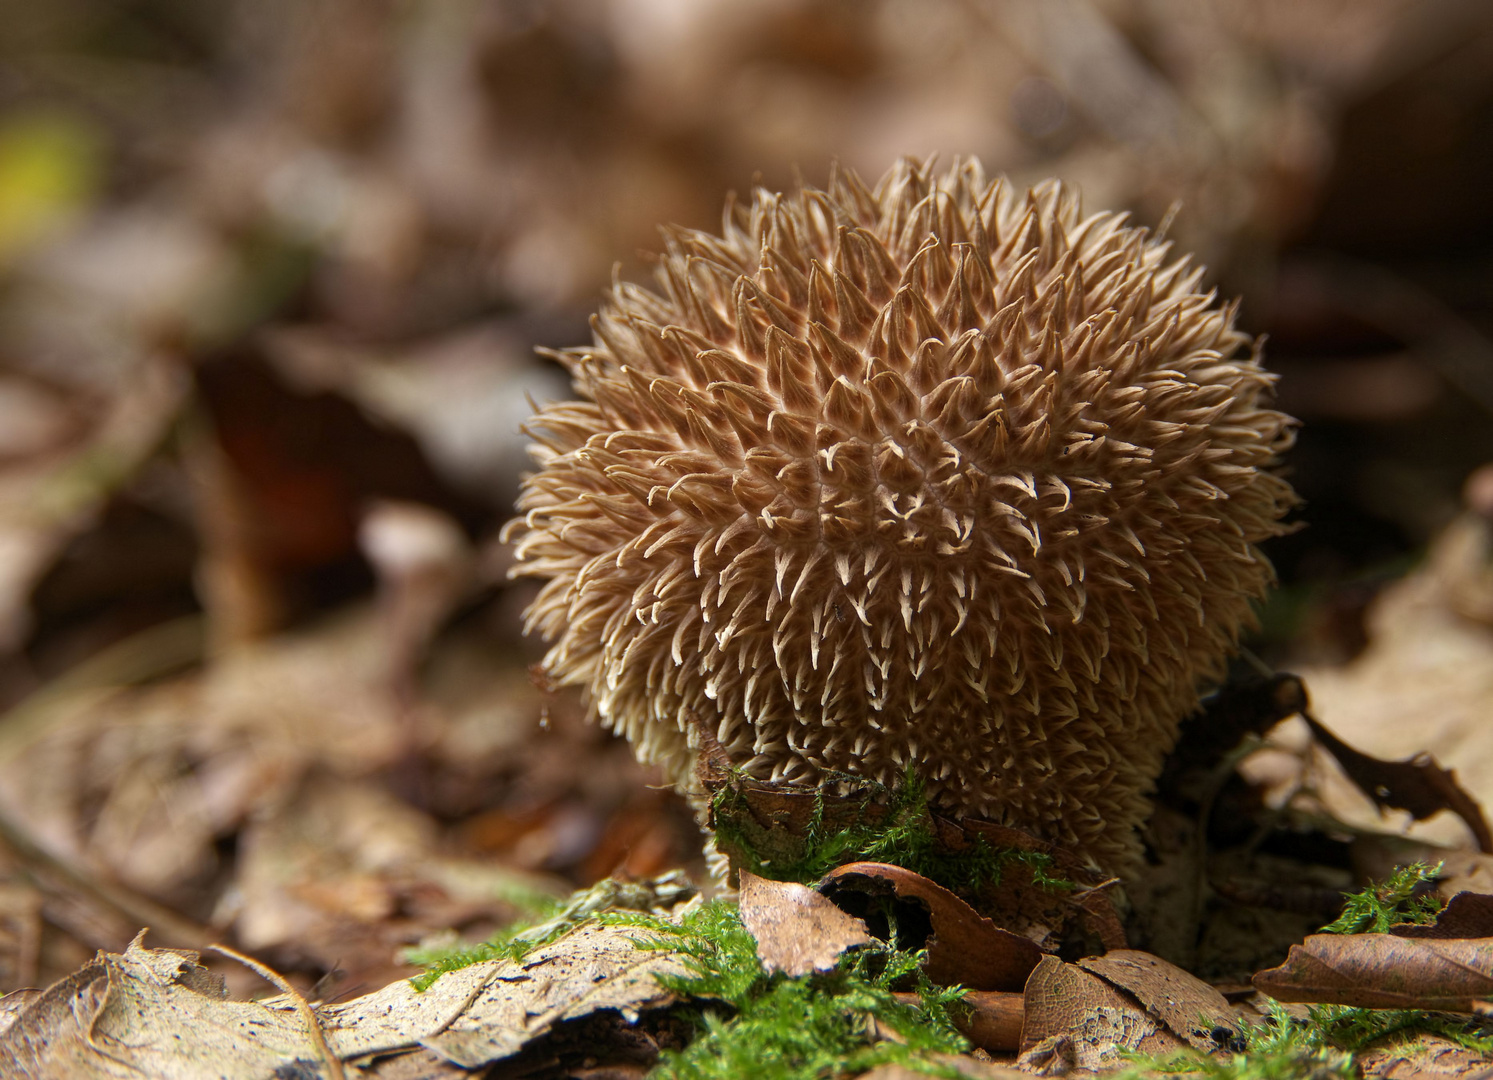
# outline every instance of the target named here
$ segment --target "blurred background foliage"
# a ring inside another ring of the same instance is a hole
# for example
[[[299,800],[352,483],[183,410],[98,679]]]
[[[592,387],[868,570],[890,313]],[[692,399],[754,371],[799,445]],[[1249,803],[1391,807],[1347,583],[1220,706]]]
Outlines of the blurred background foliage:
[[[364,982],[398,971],[395,949],[445,927],[475,936],[513,914],[503,897],[624,872],[651,873],[698,857],[689,817],[566,697],[531,684],[518,619],[528,591],[504,581],[508,555],[496,538],[526,464],[519,426],[534,402],[567,394],[565,380],[532,349],[586,341],[588,316],[611,277],[645,278],[660,222],[712,229],[728,192],[824,180],[833,161],[875,178],[899,155],[976,156],[1020,183],[1055,175],[1080,184],[1091,207],[1124,207],[1201,257],[1281,375],[1280,404],[1305,422],[1290,467],[1311,525],[1273,547],[1284,588],[1266,610],[1260,649],[1279,663],[1345,664],[1367,647],[1370,604],[1460,512],[1493,516],[1493,492],[1467,479],[1493,455],[1493,8],[1478,0],[5,0],[0,5],[0,709],[0,814],[0,989],[46,980],[165,911],[181,944],[224,934],[309,981],[340,967]]]

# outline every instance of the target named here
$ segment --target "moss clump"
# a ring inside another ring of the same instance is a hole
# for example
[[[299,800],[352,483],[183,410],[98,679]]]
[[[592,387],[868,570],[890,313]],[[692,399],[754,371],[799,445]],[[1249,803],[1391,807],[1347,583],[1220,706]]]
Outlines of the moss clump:
[[[847,800],[839,797],[832,813],[823,787],[814,791],[812,813],[797,835],[783,835],[789,830],[760,823],[742,788],[729,783],[715,793],[710,809],[718,848],[732,857],[737,867],[769,879],[813,884],[834,868],[856,860],[888,863],[916,872],[961,895],[971,895],[988,886],[999,885],[1006,870],[1022,866],[1035,886],[1052,892],[1071,891],[1076,885],[1057,873],[1054,857],[1039,851],[994,847],[980,834],[961,850],[952,850],[938,835],[922,781],[910,769],[895,791],[879,784],[845,779],[859,793]]]
[[[1412,1042],[1416,1038],[1428,1035],[1439,1036],[1484,1056],[1493,1056],[1493,1038],[1483,1032],[1475,1020],[1457,1015],[1413,1010],[1385,1010],[1326,1005],[1309,1007],[1307,1020],[1295,1022],[1307,1045],[1331,1047],[1354,1053],[1391,1039],[1400,1042]]]
[[[713,1080],[752,1075],[759,1080],[798,1080],[855,1074],[885,1063],[899,1063],[930,1075],[959,1075],[939,1062],[936,1055],[967,1051],[969,1043],[956,1031],[952,1013],[960,1007],[963,989],[934,987],[921,972],[922,954],[889,946],[849,953],[833,971],[801,978],[766,973],[757,957],[756,945],[732,903],[714,900],[675,920],[648,910],[645,903],[599,905],[598,896],[615,892],[604,884],[561,903],[546,904],[534,913],[540,922],[509,928],[501,935],[482,945],[409,951],[407,958],[428,968],[412,982],[423,990],[445,973],[488,960],[518,960],[587,921],[643,929],[639,948],[673,950],[683,955],[691,976],[660,981],[690,1004],[686,1008],[699,1033],[686,1049],[666,1053],[653,1075],[668,1080]],[[902,989],[916,992],[918,1005],[907,1005],[894,995]],[[646,884],[656,897],[658,882]]]
[[[682,952],[692,975],[663,981],[667,988],[690,1000],[721,1003],[699,1014],[699,1035],[683,1050],[666,1052],[652,1076],[665,1080],[730,1080],[749,1075],[760,1080],[794,1080],[856,1074],[882,1064],[898,1063],[931,1075],[957,1076],[958,1072],[940,1064],[936,1055],[967,1051],[969,1043],[955,1030],[951,1014],[962,996],[962,989],[933,987],[919,969],[920,954],[889,947],[850,953],[829,973],[797,978],[767,973],[758,961],[755,943],[732,904],[717,900],[696,910],[677,923],[631,912],[602,915],[603,921],[646,928],[655,935],[640,946]],[[912,988],[918,993],[919,1006],[905,1005],[894,996],[894,988]],[[877,1040],[877,1025],[892,1032],[896,1041]]]
[[[1396,924],[1408,923],[1421,924],[1433,922],[1444,905],[1439,897],[1426,891],[1440,873],[1442,864],[1432,866],[1418,862],[1397,869],[1383,882],[1347,895],[1344,910],[1338,919],[1322,928],[1321,933],[1346,934],[1383,933]]]

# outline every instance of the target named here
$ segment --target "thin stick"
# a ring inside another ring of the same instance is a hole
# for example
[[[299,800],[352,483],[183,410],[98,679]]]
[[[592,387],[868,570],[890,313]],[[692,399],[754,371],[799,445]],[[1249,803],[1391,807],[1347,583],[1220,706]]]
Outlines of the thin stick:
[[[122,885],[92,874],[54,855],[39,844],[21,824],[0,812],[0,851],[7,851],[20,863],[25,874],[43,894],[56,895],[67,885],[135,926],[151,926],[171,944],[180,947],[201,948],[211,937],[210,931],[171,909]]]
[[[426,1034],[422,1039],[429,1039],[441,1034],[447,1030],[470,1009],[480,995],[492,984],[497,974],[497,966],[492,970],[487,977],[475,985],[459,1008],[433,1030]]]
[[[207,947],[240,963],[274,985],[294,1003],[305,1024],[308,1034],[327,1067],[330,1080],[347,1080],[341,1060],[331,1050],[326,1040],[320,1021],[310,1003],[281,975],[265,965],[227,946],[215,944]]]

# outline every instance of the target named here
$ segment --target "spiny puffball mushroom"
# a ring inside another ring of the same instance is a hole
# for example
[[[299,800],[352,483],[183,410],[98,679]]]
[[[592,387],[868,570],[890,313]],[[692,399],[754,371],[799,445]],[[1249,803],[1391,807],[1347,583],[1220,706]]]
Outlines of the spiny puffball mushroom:
[[[586,688],[594,713],[687,788],[700,724],[749,775],[809,784],[847,773],[896,786],[911,769],[935,807],[1027,829],[1113,870],[1132,866],[1151,787],[1201,684],[1216,679],[1273,571],[1254,545],[1278,532],[1295,495],[1270,468],[1292,437],[1291,419],[1267,406],[1273,381],[1192,263],[1118,213],[1082,214],[1077,194],[1054,181],[1020,193],[970,160],[941,171],[904,159],[870,191],[851,171],[836,171],[826,190],[756,191],[749,206],[728,201],[720,236],[670,227],[654,290],[619,281],[593,323],[594,345],[559,353],[582,400],[546,406],[529,424],[538,465],[519,501],[515,573],[549,579],[528,611],[528,625],[553,643],[542,665],[552,680]]]

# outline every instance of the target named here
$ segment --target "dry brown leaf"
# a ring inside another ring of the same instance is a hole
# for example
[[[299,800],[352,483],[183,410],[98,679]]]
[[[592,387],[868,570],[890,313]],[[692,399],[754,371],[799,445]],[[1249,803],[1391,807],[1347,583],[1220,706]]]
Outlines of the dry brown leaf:
[[[1405,938],[1428,939],[1456,939],[1493,938],[1493,895],[1469,891],[1454,894],[1431,924],[1402,924],[1391,927],[1388,933]]]
[[[1116,1067],[1124,1050],[1163,1057],[1182,1049],[1185,1044],[1151,1018],[1135,1001],[1097,976],[1051,956],[1044,956],[1026,983],[1022,1040],[1023,1062],[1039,1067],[1038,1056],[1065,1060],[1071,1048],[1073,1066],[1094,1071]],[[1040,1049],[1046,1044],[1048,1052],[1044,1055]]]
[[[145,949],[136,941],[122,954],[101,953],[94,963],[39,995],[23,1001],[10,1027],[0,1032],[0,1074],[36,1080],[148,1076],[162,1080],[254,1080],[312,1066],[320,1059],[296,1004],[283,997],[254,1002],[227,1001],[221,980],[196,963],[195,952]],[[640,1011],[668,1006],[677,999],[659,986],[656,976],[686,974],[677,956],[666,950],[640,950],[626,929],[587,925],[518,961],[490,961],[444,975],[424,994],[402,979],[369,996],[316,1010],[327,1042],[340,1059],[354,1062],[423,1047],[461,1068],[477,1069],[517,1053],[561,1023],[611,1010],[631,1024]]]
[[[101,961],[86,966],[41,993],[20,991],[28,996],[18,1001],[19,1007],[0,1036],[0,1073],[33,1080],[66,1080],[71,1075],[88,1076],[85,1071],[72,1072],[69,1067],[77,1061],[87,1035],[89,1019],[97,1012],[108,990],[107,971]]]
[[[25,988],[13,991],[0,997],[0,1036],[3,1036],[20,1014],[37,1000],[42,995],[42,991],[34,988]]]
[[[1239,1017],[1218,990],[1182,969],[1149,953],[1132,950],[1113,950],[1103,955],[1079,960],[1078,965],[1137,998],[1150,1015],[1162,1021],[1168,1029],[1195,1048],[1206,1052],[1235,1047],[1241,1034]]]
[[[1415,821],[1424,820],[1443,810],[1450,810],[1464,820],[1483,852],[1493,852],[1493,834],[1479,804],[1459,783],[1453,771],[1441,768],[1430,754],[1422,753],[1404,761],[1386,761],[1361,752],[1341,740],[1308,713],[1301,712],[1315,739],[1337,760],[1348,775],[1379,807],[1407,810]]]
[[[1292,948],[1284,965],[1255,974],[1254,986],[1280,1001],[1340,1004],[1357,1007],[1472,1012],[1474,1000],[1493,996],[1493,938],[1447,940],[1406,938],[1385,934],[1358,934],[1350,935],[1314,935]]]
[[[1384,1046],[1372,1047],[1355,1055],[1355,1064],[1365,1080],[1485,1080],[1493,1071],[1493,1064],[1488,1057],[1444,1037],[1432,1035],[1423,1035]]]
[[[863,921],[843,911],[823,895],[801,884],[766,880],[743,870],[740,874],[740,914],[745,927],[757,942],[757,953],[766,970],[797,977],[831,969],[845,950],[874,943]]]
[[[649,935],[625,928],[585,925],[553,943],[539,948],[518,964],[501,963],[456,982],[468,1001],[442,1017],[440,1023],[418,1027],[399,1020],[421,995],[405,980],[367,997],[321,1011],[330,1044],[345,1060],[366,1058],[388,1047],[418,1043],[462,1067],[475,1069],[512,1055],[560,1023],[604,1010],[616,1010],[631,1024],[643,1010],[665,1007],[678,1000],[659,985],[658,976],[684,977],[688,972],[676,953],[664,949],[637,949],[636,940]],[[425,994],[434,993],[446,981],[473,969],[443,975]]]
[[[869,896],[891,896],[916,903],[927,911],[931,926],[924,969],[931,981],[941,985],[962,985],[972,989],[1013,991],[1021,988],[1041,957],[1041,950],[1030,940],[1001,929],[948,890],[914,872],[887,864],[861,862],[847,864],[832,871],[820,882],[820,890],[833,898],[858,893]]]

